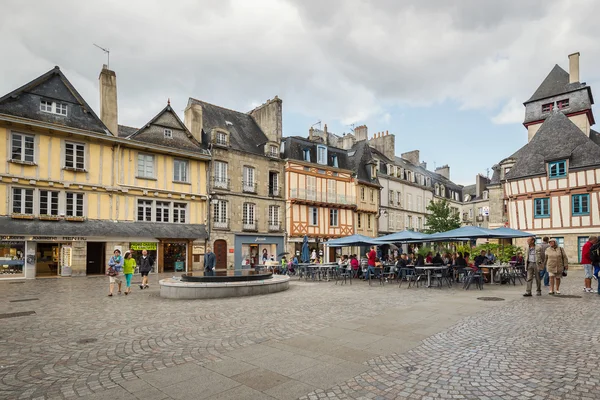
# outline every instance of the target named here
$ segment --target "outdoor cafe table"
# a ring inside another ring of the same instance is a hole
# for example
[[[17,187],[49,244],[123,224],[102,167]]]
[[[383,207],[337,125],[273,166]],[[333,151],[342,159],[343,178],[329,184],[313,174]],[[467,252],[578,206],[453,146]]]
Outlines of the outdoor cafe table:
[[[431,287],[431,275],[432,271],[448,269],[449,268],[448,266],[438,265],[427,265],[423,266],[415,266],[415,269],[421,270],[425,270],[427,273],[427,287]]]
[[[480,268],[488,268],[490,271],[490,284],[500,284],[500,282],[496,283],[495,277],[496,279],[497,277],[499,272],[503,269],[509,268],[511,264],[495,264],[491,265],[480,265]]]

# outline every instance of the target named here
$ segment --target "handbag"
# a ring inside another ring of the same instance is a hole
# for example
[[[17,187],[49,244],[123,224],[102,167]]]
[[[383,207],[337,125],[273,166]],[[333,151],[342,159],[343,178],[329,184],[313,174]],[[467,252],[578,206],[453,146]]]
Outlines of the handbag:
[[[568,266],[566,265],[564,265],[564,250],[561,248],[560,248],[562,260],[563,262],[563,267],[562,276],[565,277],[567,276],[567,272]]]
[[[106,275],[111,276],[111,277],[118,276],[118,272],[116,268],[111,266],[111,267],[108,268]]]

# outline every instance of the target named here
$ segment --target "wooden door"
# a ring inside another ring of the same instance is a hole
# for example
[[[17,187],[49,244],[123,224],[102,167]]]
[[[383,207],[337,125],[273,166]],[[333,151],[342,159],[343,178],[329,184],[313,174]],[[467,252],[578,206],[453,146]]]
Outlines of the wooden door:
[[[215,254],[216,258],[216,269],[227,269],[227,242],[224,240],[216,240],[214,243],[214,248],[213,250]]]

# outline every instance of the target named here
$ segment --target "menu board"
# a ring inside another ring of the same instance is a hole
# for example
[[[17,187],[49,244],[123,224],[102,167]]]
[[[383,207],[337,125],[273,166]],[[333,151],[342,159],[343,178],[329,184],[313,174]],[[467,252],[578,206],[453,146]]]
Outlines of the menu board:
[[[70,246],[62,246],[61,248],[61,252],[60,263],[61,267],[71,267],[72,265],[72,247]]]

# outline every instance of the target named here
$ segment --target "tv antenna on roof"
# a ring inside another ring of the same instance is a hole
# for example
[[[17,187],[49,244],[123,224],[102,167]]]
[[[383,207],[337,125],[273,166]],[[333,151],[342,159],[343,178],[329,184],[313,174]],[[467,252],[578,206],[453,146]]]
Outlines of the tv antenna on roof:
[[[107,54],[107,68],[109,68],[110,56],[110,50],[106,48],[104,48],[94,43],[93,44],[93,45],[100,49],[105,53]]]
[[[320,120],[318,121],[312,125],[311,124],[311,128],[315,126],[316,125],[318,125],[319,131],[321,128],[321,122]]]

